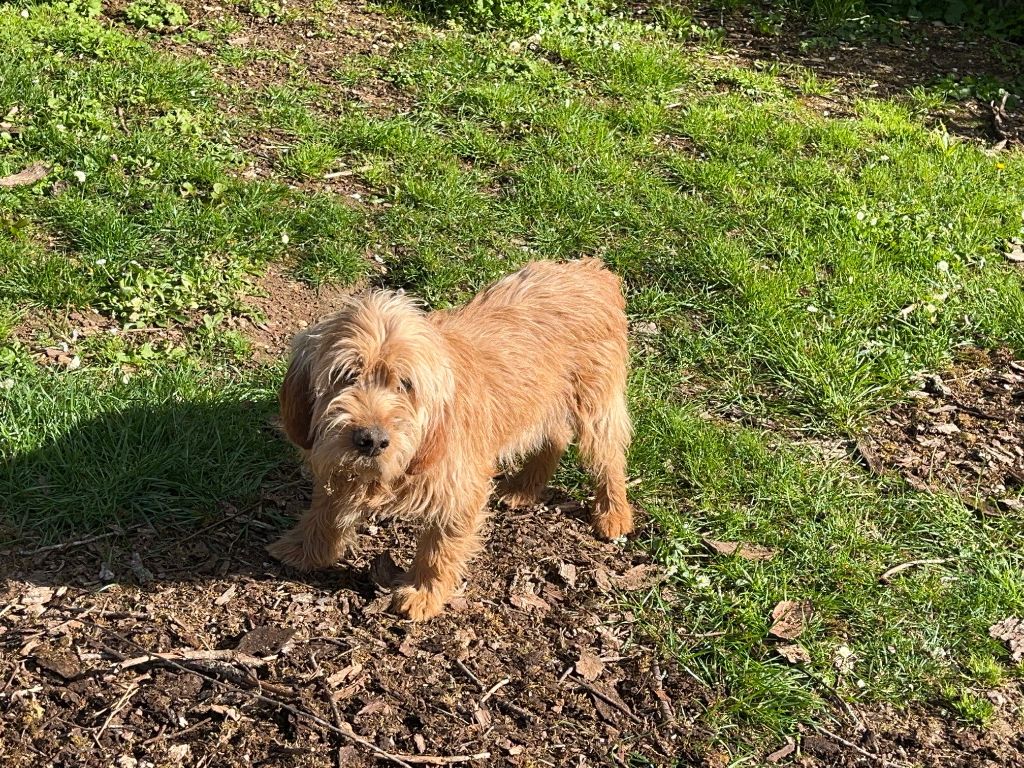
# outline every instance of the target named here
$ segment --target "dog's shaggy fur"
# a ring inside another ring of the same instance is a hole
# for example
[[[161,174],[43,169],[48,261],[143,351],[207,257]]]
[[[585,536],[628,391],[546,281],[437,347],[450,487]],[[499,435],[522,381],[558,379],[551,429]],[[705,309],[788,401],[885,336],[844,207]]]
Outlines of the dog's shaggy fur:
[[[609,540],[629,533],[634,525],[625,487],[626,453],[631,431],[625,396],[628,357],[625,306],[619,279],[595,259],[567,263],[535,262],[491,286],[460,309],[427,313],[404,294],[382,291],[351,297],[340,310],[295,338],[291,363],[280,393],[281,417],[286,434],[304,450],[315,479],[312,503],[295,528],[269,547],[272,556],[303,571],[332,565],[353,541],[358,524],[373,513],[412,516],[425,524],[412,567],[394,597],[394,609],[417,621],[437,615],[465,573],[468,561],[478,549],[493,480],[499,468],[526,459],[521,469],[498,486],[502,500],[514,508],[535,504],[571,440],[576,439],[582,459],[597,483],[591,522],[598,535]]]

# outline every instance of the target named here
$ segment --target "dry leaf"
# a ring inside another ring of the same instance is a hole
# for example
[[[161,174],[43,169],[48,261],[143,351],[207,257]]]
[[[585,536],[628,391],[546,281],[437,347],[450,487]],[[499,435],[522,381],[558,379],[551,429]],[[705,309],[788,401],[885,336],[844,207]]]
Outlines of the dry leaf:
[[[960,428],[954,423],[948,422],[936,424],[932,427],[934,432],[941,434],[948,435],[958,433],[960,432]]]
[[[275,655],[282,652],[287,651],[297,630],[284,627],[270,626],[259,626],[250,631],[241,639],[236,648],[239,652],[258,657],[265,657]]]
[[[232,707],[225,706],[217,704],[213,704],[209,706],[209,711],[222,716],[226,720],[238,722],[241,718],[237,710]]]
[[[407,635],[398,648],[399,653],[408,658],[412,658],[416,655],[417,649],[416,645],[411,640]]]
[[[228,603],[234,596],[237,590],[236,585],[232,584],[218,597],[214,601],[216,606],[222,606]]]
[[[624,573],[615,577],[614,586],[624,591],[636,591],[654,586],[662,580],[661,570],[655,565],[649,564],[635,566]]]
[[[375,699],[366,705],[360,710],[357,712],[356,717],[361,717],[381,713],[379,714],[388,715],[391,711],[391,707],[382,699]]]
[[[19,173],[0,178],[0,188],[11,188],[28,185],[32,184],[44,178],[49,172],[49,167],[45,164],[41,162],[36,162],[29,166]]]
[[[778,646],[776,650],[782,657],[792,664],[811,663],[811,658],[809,652],[799,644],[791,643]]]
[[[604,669],[604,664],[600,658],[588,651],[584,651],[580,655],[575,664],[575,671],[588,682],[592,682],[599,678]]]
[[[423,754],[426,750],[426,743],[424,738],[421,733],[417,733],[413,735],[413,739],[416,749],[419,754]]]
[[[363,668],[362,664],[356,662],[333,674],[327,678],[328,685],[334,688],[357,675],[361,672]]]
[[[1020,241],[1015,240],[1010,243],[1010,249],[1004,254],[1006,259],[1014,263],[1024,263],[1024,244]]]
[[[20,601],[22,605],[43,605],[50,601],[54,593],[53,589],[48,587],[43,586],[41,587],[34,587],[27,590],[21,597]]]
[[[510,602],[516,607],[524,611],[531,607],[535,608],[543,612],[550,611],[550,605],[537,595],[529,593],[523,594],[515,594],[510,597]]]
[[[733,542],[705,539],[704,544],[716,552],[723,555],[736,555],[746,560],[755,561],[771,559],[776,554],[773,549],[754,544],[743,542]]]
[[[1021,662],[1024,658],[1024,619],[1018,618],[1008,618],[989,627],[990,637],[1007,642],[1011,658],[1014,662]]]
[[[801,635],[813,614],[813,607],[811,601],[793,601],[785,600],[778,603],[774,608],[771,615],[773,622],[768,634],[781,639],[791,640]]]
[[[37,648],[33,656],[35,662],[41,667],[67,680],[74,679],[82,673],[81,665],[76,655],[69,650],[48,645],[44,645]]]

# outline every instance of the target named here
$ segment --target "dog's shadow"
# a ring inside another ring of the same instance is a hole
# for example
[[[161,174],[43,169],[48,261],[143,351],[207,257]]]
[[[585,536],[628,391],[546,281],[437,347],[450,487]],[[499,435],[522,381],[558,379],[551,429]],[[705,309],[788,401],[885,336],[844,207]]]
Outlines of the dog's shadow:
[[[361,537],[362,548],[334,567],[306,575],[282,566],[269,556],[264,547],[291,526],[308,505],[311,486],[295,449],[284,439],[277,423],[277,400],[269,397],[241,401],[138,403],[82,420],[51,436],[34,449],[7,458],[0,467],[0,578],[51,586],[75,585],[96,590],[111,582],[144,586],[241,576],[261,581],[285,579],[320,589],[352,592],[367,600],[377,595],[382,584],[381,558],[394,552],[398,561],[408,561],[414,549],[416,526],[408,521],[382,522],[375,535]],[[563,493],[548,491],[566,517],[587,518],[582,505]],[[514,520],[523,512],[501,510]]]
[[[277,401],[269,397],[243,401],[139,403],[84,419],[49,437],[36,448],[7,457],[0,467],[0,578],[50,585],[100,586],[107,581],[122,583],[176,582],[241,574],[255,579],[286,578],[328,588],[353,590],[368,595],[374,590],[367,567],[339,567],[305,576],[274,563],[263,547],[291,524],[309,502],[310,483],[303,473],[297,453],[282,437],[276,423]]]

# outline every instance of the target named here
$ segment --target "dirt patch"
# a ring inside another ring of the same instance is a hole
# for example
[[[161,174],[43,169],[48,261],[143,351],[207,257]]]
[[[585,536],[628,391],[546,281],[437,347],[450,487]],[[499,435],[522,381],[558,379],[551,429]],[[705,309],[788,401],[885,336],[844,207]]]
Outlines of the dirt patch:
[[[819,111],[833,118],[852,111],[856,100],[863,97],[902,97],[916,86],[933,87],[946,77],[962,83],[995,82],[1012,89],[1021,87],[1020,70],[1024,57],[1022,46],[979,36],[969,36],[959,28],[927,23],[894,23],[883,40],[881,31],[873,38],[867,32],[861,40],[827,40],[800,20],[782,24],[775,34],[763,34],[752,16],[739,12],[723,17],[718,10],[696,16],[709,28],[723,28],[727,58],[736,59],[759,69],[768,63],[804,67],[838,86],[830,98],[812,97],[823,102]],[[969,95],[926,116],[927,124],[942,124],[951,134],[1004,148],[1024,142],[1024,103],[1012,100],[1009,107]]]
[[[861,444],[861,453],[878,471],[893,467],[913,486],[920,489],[948,489],[982,512],[1024,514],[1024,362],[1017,361],[1009,351],[988,352],[973,350],[963,352],[953,368],[944,374],[925,377],[920,383],[920,389],[911,392],[911,400],[879,418],[869,429]]]
[[[699,741],[686,714],[706,705],[706,692],[635,639],[633,615],[616,604],[613,588],[658,589],[663,574],[639,552],[596,541],[581,518],[581,505],[572,501],[527,512],[499,512],[470,581],[441,617],[421,626],[403,622],[388,613],[388,594],[373,585],[385,549],[404,562],[411,557],[414,531],[403,524],[381,525],[348,564],[298,582],[269,560],[261,547],[276,534],[260,511],[296,511],[304,500],[266,497],[257,510],[230,515],[214,528],[186,534],[142,530],[111,545],[111,539],[3,558],[7,581],[0,595],[0,718],[0,762],[12,768],[41,764],[88,766],[352,766],[376,764],[373,749],[417,757],[490,755],[470,764],[530,766],[624,764],[632,754],[659,766],[695,760]],[[337,732],[351,730],[372,747]],[[159,661],[146,653],[168,654]]]
[[[916,707],[908,711],[886,706],[851,712],[852,723],[805,730],[799,742],[791,745],[792,764],[816,768],[820,766],[913,766],[923,768],[1019,768],[1024,765],[1024,692],[1018,683],[988,693],[995,708],[993,720],[983,729],[959,724],[956,719]]]
[[[266,273],[256,281],[249,294],[241,299],[250,310],[250,316],[234,316],[228,320],[229,327],[239,330],[251,343],[256,361],[263,362],[280,357],[288,348],[292,337],[298,332],[339,308],[342,299],[350,293],[351,288],[330,284],[315,288],[288,276],[280,266],[271,265]]]

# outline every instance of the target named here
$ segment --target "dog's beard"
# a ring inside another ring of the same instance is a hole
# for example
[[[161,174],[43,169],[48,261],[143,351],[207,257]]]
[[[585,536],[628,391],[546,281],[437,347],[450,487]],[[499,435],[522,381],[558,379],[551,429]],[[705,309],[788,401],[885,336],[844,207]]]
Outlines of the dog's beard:
[[[385,493],[404,475],[413,454],[414,445],[408,440],[408,436],[399,431],[391,432],[392,445],[376,456],[368,456],[353,448],[352,430],[349,426],[320,434],[308,456],[310,465],[314,473],[326,487],[357,484]]]

